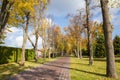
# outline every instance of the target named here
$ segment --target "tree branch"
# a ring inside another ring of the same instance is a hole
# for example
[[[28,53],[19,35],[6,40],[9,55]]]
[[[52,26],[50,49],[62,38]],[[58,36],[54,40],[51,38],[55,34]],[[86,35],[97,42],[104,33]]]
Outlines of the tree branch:
[[[32,41],[28,35],[28,39],[33,47],[35,48],[35,46],[33,42]]]

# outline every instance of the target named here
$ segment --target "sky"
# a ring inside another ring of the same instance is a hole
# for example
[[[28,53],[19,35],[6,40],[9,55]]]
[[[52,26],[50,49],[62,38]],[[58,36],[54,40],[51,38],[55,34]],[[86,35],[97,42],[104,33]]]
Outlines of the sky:
[[[63,27],[68,26],[69,22],[69,19],[65,17],[69,14],[75,14],[77,10],[82,9],[80,8],[85,8],[85,4],[84,0],[51,0],[50,4],[46,7],[48,7],[46,11],[46,15],[52,15],[53,17],[53,22],[56,24],[61,26],[61,28],[65,28]],[[17,47],[21,48],[23,39],[23,32],[22,28],[18,28],[12,27],[9,29],[13,31],[11,33],[9,32],[8,31],[7,36],[5,40],[5,44],[2,45],[5,46]],[[112,19],[111,21],[114,27],[113,36],[114,37],[116,35],[120,35],[120,9],[116,8],[112,9],[114,8],[110,9],[110,14],[112,15]],[[91,13],[94,13],[92,18],[90,18],[94,21],[96,21],[101,22],[102,20],[101,9],[99,8],[92,10]],[[29,34],[33,42],[35,41],[35,37],[32,35],[31,34],[31,30],[29,30]],[[43,39],[39,38],[39,45],[38,43],[39,48],[42,48],[42,40]],[[32,48],[31,43],[30,45],[29,41],[27,41],[26,48]]]

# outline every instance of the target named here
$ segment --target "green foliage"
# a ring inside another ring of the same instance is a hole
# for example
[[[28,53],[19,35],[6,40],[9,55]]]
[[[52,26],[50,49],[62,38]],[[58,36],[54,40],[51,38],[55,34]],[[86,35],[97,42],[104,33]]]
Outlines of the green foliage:
[[[115,56],[116,55],[120,55],[120,37],[116,35],[113,41],[114,47]]]
[[[89,56],[88,51],[86,49],[82,49],[82,55],[85,56]]]
[[[105,51],[104,40],[104,36],[103,35],[99,35],[96,40],[96,45],[94,53],[95,51],[95,57],[105,57]]]
[[[1,46],[0,47],[0,64],[2,64],[12,62],[17,62],[21,61],[21,53],[22,49],[18,48],[7,47]],[[34,58],[34,50],[28,49],[26,49],[25,56],[26,61],[31,60],[35,59]]]

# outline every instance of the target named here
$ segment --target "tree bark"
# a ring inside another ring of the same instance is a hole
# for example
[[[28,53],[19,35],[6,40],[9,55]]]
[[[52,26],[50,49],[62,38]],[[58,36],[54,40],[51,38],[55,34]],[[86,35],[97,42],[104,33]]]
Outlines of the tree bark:
[[[77,53],[76,49],[74,49],[75,56],[77,57],[78,56]]]
[[[88,40],[88,46],[89,60],[89,65],[93,65],[93,52],[92,39],[92,34],[90,30],[90,24],[89,20],[90,14],[89,4],[89,0],[86,0],[86,13],[87,17],[86,20],[87,26]]]
[[[81,41],[81,39],[79,43],[80,47],[80,51],[79,49],[80,53],[79,51],[80,55],[80,59],[82,59],[82,50]]]
[[[105,38],[105,42],[106,54],[107,59],[106,66],[106,75],[109,77],[113,78],[118,79],[118,75],[117,75],[115,63],[114,50],[112,38],[112,28],[109,17],[108,2],[108,0],[100,0],[101,4],[102,13],[103,19],[103,29]]]
[[[23,26],[24,31],[23,34],[23,38],[22,51],[22,55],[21,66],[24,66],[25,64],[25,48],[28,37],[28,28],[29,20],[29,16],[30,12],[29,11],[26,15],[27,21],[26,22],[26,26],[25,27]]]
[[[34,51],[35,51],[35,61],[38,62],[38,34],[36,32],[36,38]]]
[[[26,29],[28,28],[26,28],[23,33],[23,38],[22,51],[22,58],[21,65],[24,66],[25,62],[25,47],[27,40]]]
[[[28,35],[28,39],[33,47],[34,49],[35,47],[35,46],[33,42],[32,41]]]
[[[77,46],[77,54],[78,60],[80,57],[79,50]]]
[[[63,54],[64,51],[62,49],[61,54],[62,57],[64,53]]]
[[[43,55],[44,59],[46,59],[46,51],[47,53],[46,48],[46,43],[45,36],[43,36],[42,39],[42,44],[44,51],[44,57]]]
[[[51,54],[50,41],[50,36],[51,32],[50,28],[48,28],[47,33],[48,37],[47,35],[47,41],[48,53],[48,58],[50,59],[51,58]]]
[[[48,50],[49,56],[49,60],[51,58],[50,47]]]
[[[9,11],[14,2],[10,2],[9,0],[3,0],[3,1],[0,13],[0,39],[2,35],[3,35],[6,23],[8,22],[8,19],[10,15],[10,11]]]
[[[79,49],[78,38],[77,40],[76,45],[76,49],[78,60],[80,57],[79,53]]]

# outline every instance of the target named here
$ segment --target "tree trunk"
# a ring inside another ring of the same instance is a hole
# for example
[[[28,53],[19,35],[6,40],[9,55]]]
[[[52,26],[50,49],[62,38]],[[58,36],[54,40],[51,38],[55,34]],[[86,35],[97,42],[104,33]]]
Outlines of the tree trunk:
[[[49,60],[51,57],[51,52],[49,47],[48,51],[49,49],[48,54],[49,52]]]
[[[36,38],[34,51],[35,51],[35,61],[38,62],[38,34],[36,32]]]
[[[82,59],[82,50],[81,46],[82,48],[81,43],[81,39],[79,43],[81,44],[79,44],[80,46],[80,51],[79,49],[80,53],[80,59]]]
[[[43,36],[42,40],[42,44],[44,51],[44,53],[43,58],[46,59],[46,42],[45,44],[46,40],[45,42],[45,36]]]
[[[35,37],[36,36],[35,46],[34,44],[30,38],[28,35],[28,39],[32,45],[34,49],[35,56],[34,57],[35,62],[38,62],[38,35],[36,33]]]
[[[23,34],[23,38],[22,51],[22,58],[21,65],[24,66],[25,62],[25,48],[28,37],[28,30],[29,18],[29,13],[30,15],[29,11],[26,15],[27,21],[26,22],[26,26],[25,27],[23,26],[24,31]]]
[[[76,58],[77,56],[77,52],[75,48],[74,51]]]
[[[46,48],[43,49],[45,49],[44,52],[44,59],[46,59],[46,51],[47,53]]]
[[[112,37],[112,28],[109,18],[108,2],[108,1],[109,0],[100,0],[101,4],[102,13],[103,19],[103,29],[105,38],[105,42],[106,54],[107,59],[106,66],[106,75],[109,77],[113,78],[118,79],[118,76],[116,71],[115,62],[114,51]]]
[[[55,58],[55,55],[53,50],[52,53],[52,58]]]
[[[3,35],[6,23],[8,22],[8,19],[10,15],[10,12],[9,11],[14,2],[9,2],[9,0],[3,0],[1,9],[0,14],[0,39],[2,35]]]
[[[77,48],[76,52],[77,50],[77,54],[78,60],[80,58],[79,51],[79,47],[77,45]]]
[[[27,40],[27,38],[26,31],[24,30],[23,34],[23,38],[22,51],[22,58],[21,65],[24,66],[25,62],[25,48]],[[27,27],[26,28],[27,30]]]
[[[55,51],[54,40],[54,36],[52,36],[52,50],[53,56],[51,57],[55,58]]]
[[[33,42],[32,41],[28,35],[28,39],[33,47],[34,49],[35,47],[35,46]]]
[[[63,54],[63,49],[61,52],[61,56],[63,56],[64,52]]]
[[[87,16],[86,21],[87,25],[86,23],[87,27],[88,39],[88,46],[89,60],[89,65],[93,65],[93,52],[92,39],[92,34],[90,30],[90,24],[89,19],[90,15],[89,2],[88,1],[90,0],[86,0],[86,14]]]
[[[76,43],[75,47],[76,45],[76,52],[75,50],[78,60],[79,58],[79,45],[78,40],[79,40],[77,36],[76,40],[75,44]]]

